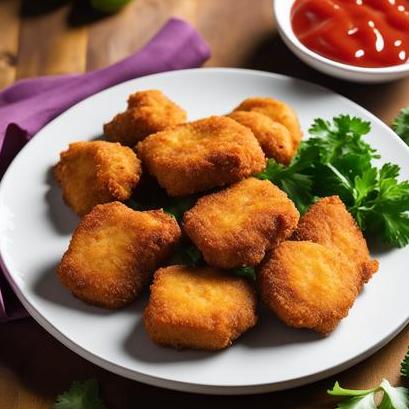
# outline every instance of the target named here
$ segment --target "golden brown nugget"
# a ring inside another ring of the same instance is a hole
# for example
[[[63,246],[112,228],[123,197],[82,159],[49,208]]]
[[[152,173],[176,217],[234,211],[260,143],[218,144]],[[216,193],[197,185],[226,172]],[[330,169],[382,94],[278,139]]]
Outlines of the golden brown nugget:
[[[138,154],[150,173],[156,177],[159,183],[167,192],[171,196],[182,196],[204,191],[217,187],[231,184],[263,170],[266,166],[265,157],[257,140],[250,130],[230,118],[213,116],[208,118],[177,126],[150,136],[138,144]]]
[[[287,104],[281,101],[272,98],[262,97],[251,97],[253,98],[248,98],[241,103],[234,111],[251,111],[260,113],[285,126],[289,131],[291,135],[293,144],[293,149],[294,155],[297,150],[302,137],[302,132],[298,118],[294,110]]]
[[[209,350],[218,350],[230,346],[235,339],[256,324],[256,298],[254,290],[248,282],[241,278],[227,275],[215,269],[208,267],[198,268],[182,266],[172,266],[155,271],[149,302],[144,314],[144,321],[146,330],[151,339],[157,344],[179,348],[187,348]]]
[[[336,328],[341,319],[347,316],[359,292],[360,284],[360,276],[347,260],[337,252],[320,244],[306,241],[287,241],[282,243],[273,251],[271,256],[262,267],[258,273],[258,284],[263,302],[283,321],[291,327],[308,328],[315,330],[323,334],[327,334]]]
[[[324,245],[336,251],[343,253],[349,261],[353,263],[360,273],[362,278],[362,284],[368,282],[371,277],[378,269],[378,260],[372,260],[364,237],[362,233],[351,214],[347,210],[344,204],[338,196],[330,196],[322,199],[315,203],[301,219],[297,229],[294,234],[294,239],[299,240],[307,240]]]
[[[142,140],[147,136],[151,134],[165,129],[170,126],[176,125],[185,122],[187,117],[185,111],[168,98],[159,90],[149,90],[137,92],[129,96],[127,110],[118,114],[108,123],[104,124],[104,133],[111,141],[118,142],[127,146],[134,146],[137,142]]]
[[[150,275],[158,266],[173,250],[181,236],[180,228],[174,218],[160,210],[143,212],[134,211],[118,201],[108,204],[98,205],[88,214],[81,221],[74,233],[68,249],[64,255],[58,269],[58,274],[61,281],[76,297],[90,304],[111,309],[116,309],[131,303],[140,293],[146,284]]]
[[[266,252],[291,235],[296,227],[299,219],[299,214],[295,206],[285,193],[270,182],[249,178],[216,193],[205,196],[199,199],[195,206],[184,214],[184,230],[201,252],[207,263],[213,266],[227,269],[244,266],[253,266],[259,264],[264,257]]]
[[[82,216],[89,212],[95,205],[110,202],[117,200],[122,201],[128,200],[140,179],[141,173],[141,164],[135,153],[130,148],[122,146],[118,143],[113,143],[102,141],[93,141],[91,142],[78,142],[70,144],[68,149],[60,154],[60,162],[54,167],[54,175],[62,190],[64,200],[78,215]]]
[[[265,115],[251,111],[236,111],[228,115],[228,116],[243,125],[249,128],[253,132],[266,156],[266,157],[275,159],[276,161],[285,165],[289,164],[295,154],[293,147],[292,138],[290,133],[286,127],[279,123],[274,121]]]

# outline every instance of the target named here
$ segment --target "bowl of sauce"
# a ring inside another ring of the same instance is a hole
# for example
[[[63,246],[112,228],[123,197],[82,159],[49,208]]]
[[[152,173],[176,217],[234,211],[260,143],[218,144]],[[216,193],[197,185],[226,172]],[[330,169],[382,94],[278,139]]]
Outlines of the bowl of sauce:
[[[302,60],[318,70],[330,75],[349,80],[361,82],[383,82],[397,79],[409,75],[409,0],[274,0],[274,11],[280,35],[289,48]]]

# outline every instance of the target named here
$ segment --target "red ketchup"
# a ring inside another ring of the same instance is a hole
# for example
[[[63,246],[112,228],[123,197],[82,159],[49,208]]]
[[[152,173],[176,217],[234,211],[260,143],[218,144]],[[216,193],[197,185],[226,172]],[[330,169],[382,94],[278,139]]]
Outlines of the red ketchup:
[[[291,19],[293,31],[300,41],[309,49],[332,60],[352,65],[364,67],[381,67],[392,66],[406,63],[409,58],[409,0],[296,0],[291,10]]]

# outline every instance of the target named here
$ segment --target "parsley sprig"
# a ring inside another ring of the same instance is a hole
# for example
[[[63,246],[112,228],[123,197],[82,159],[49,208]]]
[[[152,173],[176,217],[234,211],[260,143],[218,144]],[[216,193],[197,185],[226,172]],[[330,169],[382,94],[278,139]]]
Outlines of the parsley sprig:
[[[362,138],[370,132],[370,123],[348,115],[341,115],[330,121],[316,119],[309,130],[310,138],[302,143],[298,153],[290,165],[286,167],[270,159],[266,169],[257,176],[261,179],[268,179],[285,191],[295,203],[300,212],[304,213],[317,198],[333,195],[339,195],[364,232],[379,237],[394,246],[403,247],[409,243],[409,181],[399,182],[400,169],[398,165],[387,163],[379,169],[373,164],[373,160],[380,158],[379,154]]]
[[[408,351],[405,356],[401,363],[401,371],[400,371],[402,376],[408,378],[409,378],[409,348]]]
[[[402,109],[392,123],[391,127],[401,138],[405,143],[409,145],[409,107]]]
[[[83,381],[74,381],[69,390],[58,396],[56,401],[53,406],[53,409],[107,409],[105,405],[99,397],[99,389],[97,381],[93,379]]]

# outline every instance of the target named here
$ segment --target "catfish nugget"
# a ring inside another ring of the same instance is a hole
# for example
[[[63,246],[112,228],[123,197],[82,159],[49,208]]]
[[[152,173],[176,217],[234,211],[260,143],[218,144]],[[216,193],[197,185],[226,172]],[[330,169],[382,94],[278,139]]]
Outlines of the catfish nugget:
[[[186,121],[186,112],[162,93],[160,90],[148,90],[137,92],[129,96],[127,109],[123,112],[118,114],[109,122],[104,125],[104,133],[110,141],[119,142],[124,145],[133,146],[139,141],[143,140],[147,136],[151,134]]]
[[[62,189],[64,200],[79,216],[83,216],[91,210],[95,205],[118,200],[125,201],[131,196],[133,188],[138,184],[142,171],[140,162],[135,153],[130,148],[122,146],[118,143],[113,143],[102,141],[92,141],[90,142],[78,142],[70,144],[68,149],[60,154],[60,160],[54,169],[55,177]]]
[[[253,133],[248,129],[230,118],[213,116],[208,118],[170,128],[164,131],[151,135],[138,144],[137,151],[144,165],[170,196],[183,196],[231,184],[263,170],[266,166],[264,154]]]
[[[58,275],[64,285],[78,298],[88,303],[106,308],[115,309],[126,305],[133,301],[140,293],[147,282],[150,275],[171,252],[179,240],[181,233],[178,225],[175,219],[160,210],[141,212],[133,210],[118,202],[114,202],[109,204],[99,205],[83,218],[74,233],[68,249],[64,255],[58,269]]]
[[[149,302],[145,310],[144,317],[145,327],[151,339],[158,344],[180,348],[186,348],[210,350],[219,350],[227,347],[243,333],[255,325],[257,320],[256,311],[256,297],[254,289],[245,279],[233,276],[209,267],[200,268],[181,266],[171,266],[155,271]]]
[[[262,300],[278,317],[288,325],[294,327],[312,329],[323,334],[327,334],[334,330],[342,318],[346,317],[358,294],[361,287],[361,276],[352,265],[346,261],[346,257],[331,249],[320,244],[307,241],[285,241],[275,248],[258,273],[258,284]]]
[[[293,155],[297,150],[302,137],[302,132],[298,118],[294,110],[287,104],[282,101],[276,99],[265,97],[251,97],[243,101],[239,106],[234,109],[234,111],[245,111],[256,112],[264,115],[286,127],[291,135],[293,151]]]
[[[184,230],[190,238],[202,253],[205,260],[210,265],[226,269],[244,266],[253,266],[259,264],[267,251],[290,236],[296,227],[299,218],[299,214],[293,203],[284,192],[270,182],[259,180],[255,178],[248,178],[221,191],[202,197],[184,216]]]
[[[307,240],[324,245],[346,256],[347,261],[352,263],[359,272],[362,278],[362,284],[366,283],[378,269],[378,261],[371,259],[367,244],[363,235],[357,224],[352,216],[347,210],[344,204],[338,196],[330,196],[322,199],[315,203],[301,219],[297,229],[294,234],[294,238],[298,240]]]

